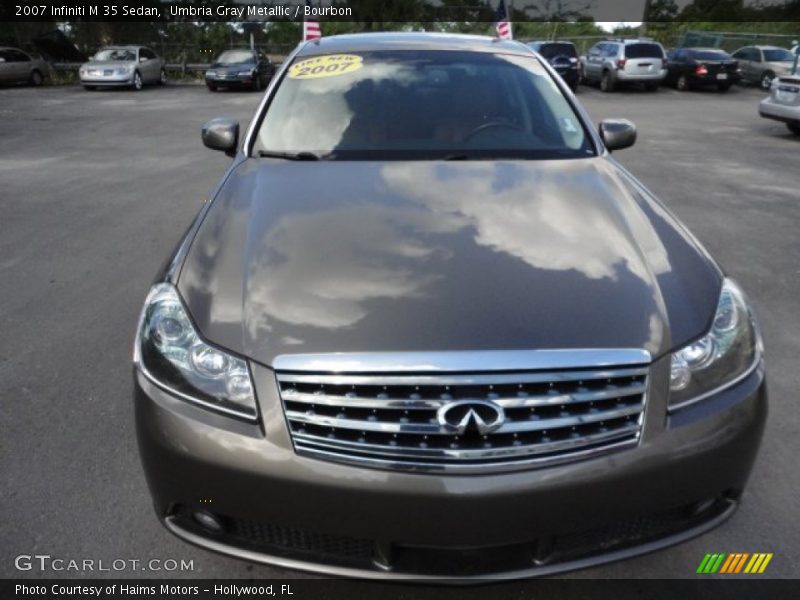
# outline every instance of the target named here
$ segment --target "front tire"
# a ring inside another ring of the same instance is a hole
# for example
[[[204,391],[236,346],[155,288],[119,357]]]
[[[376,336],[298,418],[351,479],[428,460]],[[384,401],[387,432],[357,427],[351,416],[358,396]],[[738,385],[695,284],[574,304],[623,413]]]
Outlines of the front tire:
[[[796,121],[792,122],[786,123],[786,125],[790,132],[791,132],[796,135],[800,136],[800,121]]]
[[[261,78],[260,74],[257,74],[253,80],[252,89],[254,92],[258,92],[262,89],[262,85]]]
[[[137,71],[133,74],[132,89],[135,91],[141,91],[143,87],[143,81],[140,73]]]
[[[680,75],[676,81],[676,89],[680,91],[689,91],[689,85],[688,78],[684,75]]]
[[[210,92],[216,92],[218,88],[216,88],[218,87],[214,84],[209,83],[208,85],[207,83],[207,87]]]
[[[602,92],[609,93],[614,91],[614,82],[609,71],[605,71],[602,75],[600,82],[600,89]]]
[[[160,75],[159,79],[158,84],[162,86],[166,85],[167,81],[167,75],[165,69],[161,68]]]
[[[44,78],[42,74],[38,69],[34,69],[30,75],[30,84],[35,87],[42,85]]]
[[[772,82],[776,75],[768,70],[767,72],[763,73],[760,80],[760,85],[763,90],[768,90],[771,88]]]

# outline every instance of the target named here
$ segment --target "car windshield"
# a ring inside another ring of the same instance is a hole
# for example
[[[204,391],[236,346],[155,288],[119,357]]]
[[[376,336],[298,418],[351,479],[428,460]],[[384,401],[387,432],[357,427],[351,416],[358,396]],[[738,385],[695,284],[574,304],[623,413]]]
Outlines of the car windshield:
[[[765,61],[770,62],[785,62],[794,60],[794,56],[789,50],[783,49],[765,49],[763,52]]]
[[[136,51],[129,49],[110,48],[101,50],[94,55],[94,60],[99,61],[136,61]]]
[[[233,64],[250,63],[254,62],[253,56],[252,52],[240,50],[225,51],[219,56],[216,62],[220,64]]]
[[[258,153],[291,154],[305,153],[336,160],[373,160],[513,158],[577,158],[594,154],[581,121],[554,81],[535,57],[460,51],[377,51],[360,53],[297,58],[286,72],[260,125],[254,150]]]
[[[577,53],[573,44],[569,43],[550,43],[546,44],[542,44],[539,48],[538,52],[546,59],[551,60],[559,56],[573,57],[577,57]]]
[[[625,54],[626,58],[663,58],[663,53],[662,49],[658,44],[648,43],[638,43],[634,44],[629,44],[625,46]]]
[[[722,51],[706,50],[702,50],[700,51],[692,51],[691,56],[697,60],[717,61],[721,61],[728,60],[731,58],[727,53]]]

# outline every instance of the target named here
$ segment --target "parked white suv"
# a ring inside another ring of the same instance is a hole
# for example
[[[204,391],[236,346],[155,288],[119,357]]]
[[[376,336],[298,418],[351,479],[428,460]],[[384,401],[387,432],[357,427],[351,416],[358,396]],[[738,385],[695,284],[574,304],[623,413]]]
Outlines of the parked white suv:
[[[627,40],[608,40],[600,42],[591,48],[583,59],[583,79],[588,83],[599,83],[601,91],[612,92],[621,83],[641,83],[648,91],[655,91],[667,74],[667,63],[666,52],[660,43],[646,39],[629,39]]]

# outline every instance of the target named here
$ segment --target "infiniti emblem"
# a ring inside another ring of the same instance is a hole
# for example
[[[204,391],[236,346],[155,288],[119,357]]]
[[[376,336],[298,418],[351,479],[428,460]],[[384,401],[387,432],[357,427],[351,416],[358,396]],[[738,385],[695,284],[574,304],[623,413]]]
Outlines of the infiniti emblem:
[[[451,432],[462,435],[470,431],[483,435],[493,432],[502,426],[505,420],[505,415],[502,407],[489,401],[475,400],[461,400],[444,404],[437,412],[437,419],[440,426]]]

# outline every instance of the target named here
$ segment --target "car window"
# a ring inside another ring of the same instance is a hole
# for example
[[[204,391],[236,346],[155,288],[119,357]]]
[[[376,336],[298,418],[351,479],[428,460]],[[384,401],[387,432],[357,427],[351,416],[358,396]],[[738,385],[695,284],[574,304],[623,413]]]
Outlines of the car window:
[[[776,48],[774,49],[766,49],[763,51],[764,55],[764,60],[770,62],[786,62],[794,60],[794,55],[788,50],[780,48],[781,49]]]
[[[756,48],[752,48],[748,50],[747,59],[756,62],[761,62],[762,60],[761,51]]]
[[[112,48],[107,48],[96,53],[93,59],[97,61],[136,61],[136,52],[130,49]]]
[[[218,58],[216,62],[223,64],[235,64],[250,63],[254,62],[253,52],[245,50],[230,50],[222,53]]]
[[[685,61],[687,58],[687,51],[683,49],[673,51],[668,54],[671,60],[676,61]]]
[[[664,58],[664,53],[662,48],[660,45],[652,43],[635,43],[625,45],[625,54],[626,58]]]
[[[613,57],[617,55],[618,53],[618,46],[614,44],[606,44],[605,50],[604,52],[604,56],[609,57]]]
[[[732,57],[723,51],[711,50],[696,50],[691,52],[693,58],[697,60],[706,61],[721,61],[728,60]]]
[[[155,59],[156,57],[155,53],[152,51],[146,48],[141,48],[139,53],[141,58],[142,57],[148,59]]]
[[[459,51],[376,51],[358,54],[332,55],[296,59],[283,77],[259,128],[255,150],[284,153],[310,152],[336,159],[413,160],[443,158],[449,156],[468,158],[498,157],[511,158],[576,158],[594,154],[581,121],[546,70],[536,57]]]
[[[546,59],[551,60],[559,56],[573,57],[573,58],[577,57],[577,52],[574,45],[570,43],[546,43],[540,45],[538,52]]]

